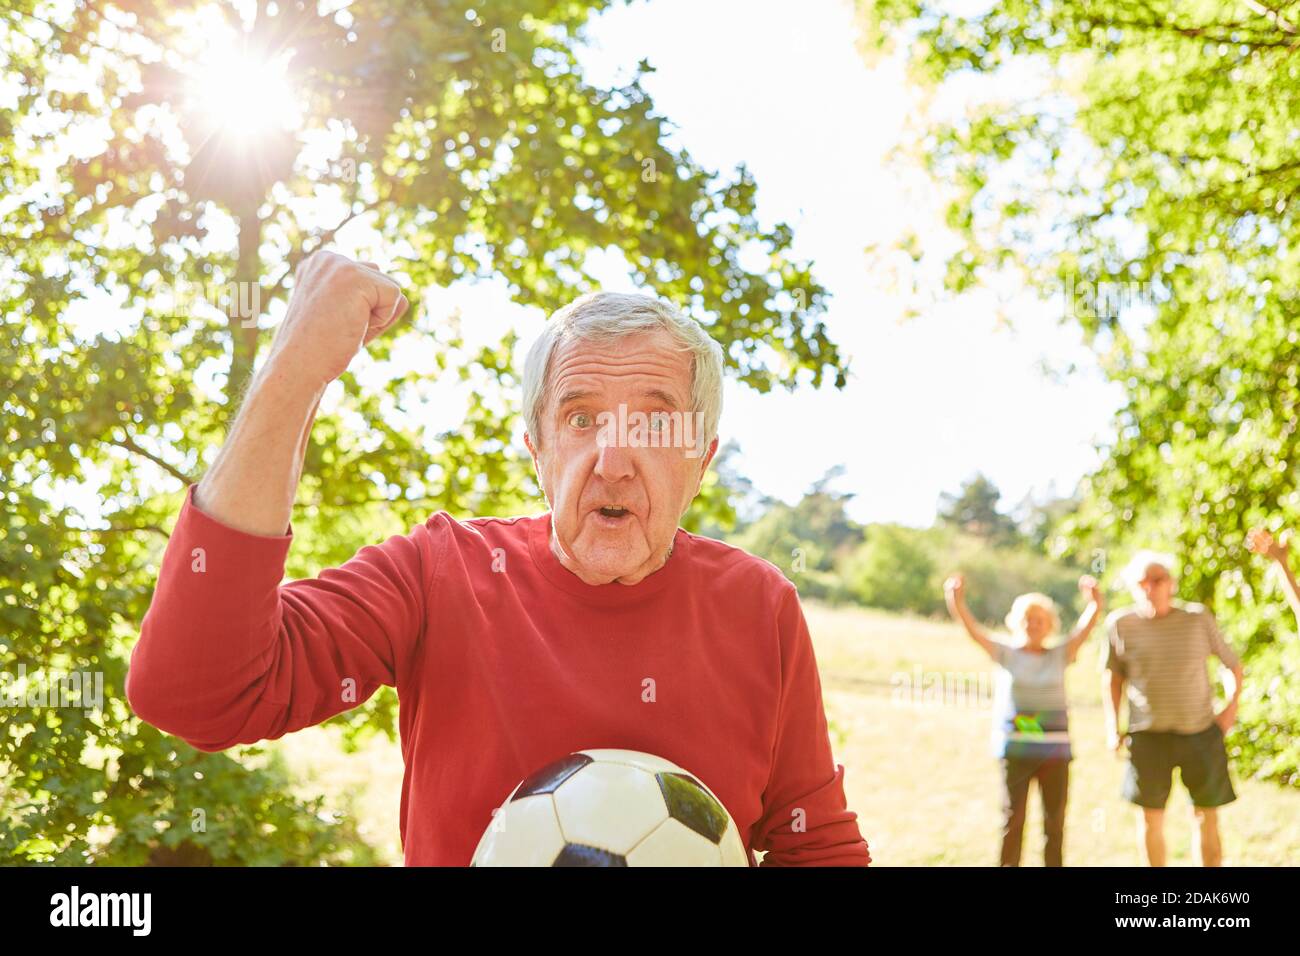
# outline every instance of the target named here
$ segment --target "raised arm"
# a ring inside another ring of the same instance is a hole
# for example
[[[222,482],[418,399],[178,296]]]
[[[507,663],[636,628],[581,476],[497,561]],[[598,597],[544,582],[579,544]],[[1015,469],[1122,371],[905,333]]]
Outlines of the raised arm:
[[[1073,664],[1083,644],[1087,641],[1103,610],[1104,599],[1097,581],[1093,577],[1086,575],[1079,579],[1079,589],[1090,599],[1088,604],[1067,641],[1067,662]]]
[[[273,341],[267,360],[253,380],[230,435],[194,494],[194,504],[219,522],[248,533],[262,536],[284,535],[288,526],[312,423],[325,388],[345,371],[357,352],[401,317],[408,305],[397,284],[369,264],[358,263],[333,253],[317,252],[298,266],[293,295],[285,318]]]
[[[412,655],[424,620],[425,579],[437,554],[430,527],[361,550],[352,560],[313,579],[281,585],[290,541],[289,520],[311,421],[325,385],[344,370],[358,348],[400,317],[406,302],[395,284],[370,268],[330,254],[316,255],[299,268],[297,287],[266,364],[255,378],[231,435],[206,478],[190,489],[162,559],[157,586],[131,658],[125,689],[132,709],[142,719],[207,751],[269,738],[325,720],[366,700],[382,684],[394,684]]]
[[[1276,537],[1264,528],[1255,528],[1247,536],[1246,542],[1249,550],[1275,562],[1282,577],[1285,595],[1300,626],[1300,588],[1289,563],[1289,547],[1290,531],[1283,532]]]
[[[963,624],[969,636],[993,659],[998,660],[996,643],[987,635],[971,613],[965,601],[965,582],[962,574],[952,574],[945,582],[945,595],[948,608],[953,617]]]

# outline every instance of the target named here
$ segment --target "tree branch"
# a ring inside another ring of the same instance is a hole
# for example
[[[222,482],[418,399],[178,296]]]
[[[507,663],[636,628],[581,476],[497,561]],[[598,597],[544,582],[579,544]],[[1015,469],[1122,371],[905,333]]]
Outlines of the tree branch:
[[[166,530],[159,526],[153,525],[131,526],[118,526],[114,525],[107,528],[95,529],[88,529],[89,533],[98,534],[128,534],[145,531],[161,535],[164,539],[169,539],[170,535]]]
[[[284,286],[285,281],[296,272],[298,266],[312,253],[322,248],[336,236],[344,227],[357,218],[378,209],[379,202],[364,203],[360,210],[352,211],[334,227],[308,236],[307,241],[316,240],[309,250],[306,241],[288,260],[286,270],[274,284],[272,288],[288,293]]]
[[[1292,34],[1299,32],[1294,24],[1282,16],[1280,10],[1266,5],[1256,0],[1244,0],[1245,4],[1286,32]]]
[[[194,483],[194,478],[143,448],[128,434],[124,432],[124,437],[120,440],[114,440],[109,443],[125,449],[150,461],[183,483],[189,485]]]
[[[1095,22],[1100,26],[1135,29],[1161,33],[1174,33],[1187,38],[1230,45],[1245,46],[1253,49],[1290,48],[1297,44],[1295,39],[1271,39],[1255,30],[1251,30],[1245,35],[1233,36],[1229,32],[1245,24],[1211,22],[1198,26],[1159,21],[1121,18],[1107,18]],[[1289,33],[1281,24],[1287,21],[1280,21],[1279,29]]]

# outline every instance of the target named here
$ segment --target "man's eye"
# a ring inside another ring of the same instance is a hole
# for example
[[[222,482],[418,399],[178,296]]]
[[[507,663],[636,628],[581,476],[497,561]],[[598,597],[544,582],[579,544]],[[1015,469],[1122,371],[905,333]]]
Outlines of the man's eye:
[[[588,426],[590,422],[590,416],[584,412],[575,412],[570,415],[569,420],[570,425],[580,428],[584,428]]]
[[[654,413],[650,416],[650,424],[653,429],[657,431],[662,431],[668,428],[669,422],[669,417],[667,413],[662,412]]]

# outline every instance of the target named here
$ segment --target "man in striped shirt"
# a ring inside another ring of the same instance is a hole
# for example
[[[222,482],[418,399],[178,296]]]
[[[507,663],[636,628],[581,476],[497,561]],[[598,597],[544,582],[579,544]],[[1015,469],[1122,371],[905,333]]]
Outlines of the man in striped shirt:
[[[1113,613],[1108,620],[1108,650],[1104,660],[1103,699],[1107,701],[1106,726],[1111,749],[1120,748],[1119,719],[1120,702],[1127,685],[1129,762],[1122,795],[1142,809],[1140,829],[1148,860],[1153,867],[1165,865],[1164,812],[1176,766],[1192,798],[1198,823],[1200,854],[1203,866],[1218,866],[1222,860],[1216,808],[1236,800],[1229,775],[1224,737],[1235,721],[1244,673],[1239,659],[1222,636],[1213,615],[1201,605],[1176,602],[1173,557],[1145,551],[1136,556],[1123,574],[1137,601],[1136,606]],[[1212,654],[1231,671],[1228,705],[1215,714],[1213,690],[1207,674],[1207,659]]]

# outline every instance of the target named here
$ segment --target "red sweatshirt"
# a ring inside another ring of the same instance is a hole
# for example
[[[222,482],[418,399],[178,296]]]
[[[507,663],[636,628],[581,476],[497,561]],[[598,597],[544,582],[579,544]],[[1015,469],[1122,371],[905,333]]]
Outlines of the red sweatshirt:
[[[767,850],[763,865],[867,865],[869,853],[843,791],[843,767],[833,763],[814,652],[795,588],[773,565],[726,544],[678,529],[669,562],[636,585],[588,585],[562,566],[549,547],[550,516],[457,520],[441,510],[408,534],[362,548],[350,561],[308,580],[281,583],[292,535],[262,537],[227,527],[193,506],[191,489],[164,554],[156,591],[132,657],[125,687],[137,716],[203,751],[215,751],[313,726],[368,699],[383,684],[397,687],[405,768],[399,821],[406,865],[467,865],[493,813],[521,779],[550,761],[584,748],[620,748],[660,755],[701,778],[726,806],[749,850]]]

